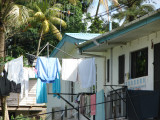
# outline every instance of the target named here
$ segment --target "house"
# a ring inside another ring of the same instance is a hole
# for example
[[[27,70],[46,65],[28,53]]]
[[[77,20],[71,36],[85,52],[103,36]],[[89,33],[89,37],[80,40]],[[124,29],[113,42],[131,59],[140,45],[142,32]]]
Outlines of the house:
[[[51,56],[61,58],[71,58],[71,56],[78,58],[86,56],[95,57],[96,71],[96,86],[94,92],[98,92],[102,89],[104,89],[106,96],[111,96],[105,99],[112,102],[106,103],[106,120],[121,119],[126,119],[127,115],[126,104],[123,98],[125,98],[124,90],[126,87],[130,90],[141,90],[160,91],[160,78],[159,74],[160,68],[160,53],[159,55],[160,47],[160,8],[158,10],[150,13],[138,19],[131,22],[111,31],[101,35],[95,36],[89,40],[84,41],[80,44],[75,44],[80,42],[78,42],[75,36],[73,38],[74,33],[70,34],[66,34],[62,40],[56,47],[66,52],[64,53],[55,48],[51,55]],[[86,91],[90,92],[94,89],[91,88],[87,90],[81,89],[79,88],[78,83],[67,82],[61,81],[61,93],[76,93]],[[49,100],[47,106],[47,111],[51,112],[54,107],[58,107],[59,109],[70,108],[65,102],[59,102],[53,99],[52,95],[48,95]],[[74,96],[63,96],[72,103]],[[65,117],[69,114],[75,114],[71,111],[64,115]],[[83,35],[82,39],[88,37],[87,35]],[[84,120],[86,119],[81,115],[81,119]],[[72,40],[68,40],[71,36]],[[69,55],[65,54],[69,52]],[[62,113],[59,114],[62,115]],[[93,117],[90,118],[93,119]]]
[[[50,56],[59,58],[60,62],[62,59],[63,58],[80,58],[84,56],[78,54],[78,50],[77,47],[78,45],[83,43],[100,35],[101,34],[83,33],[66,33],[62,39],[53,51]],[[63,110],[66,108],[71,108],[71,106],[64,101],[64,100],[56,98],[58,97],[53,97],[53,94],[48,94],[47,112],[52,112],[56,110]],[[92,89],[90,88],[86,89],[82,89],[80,88],[80,84],[77,82],[74,83],[69,81],[65,81],[61,80],[61,93],[67,93],[71,94],[75,93],[84,92],[92,92]],[[62,94],[62,98],[63,97],[69,102],[72,104],[74,104],[74,101],[77,96],[73,95],[64,95]],[[62,115],[62,112],[57,113],[48,115],[47,120],[56,119],[61,117],[58,117]],[[69,111],[67,115],[65,112],[64,118],[67,120],[72,117],[72,113],[76,113],[76,111]],[[52,85],[50,84],[48,85],[49,93],[52,93]]]
[[[100,63],[106,67],[101,69],[102,74],[97,73],[97,76],[101,75],[104,76],[104,85],[109,85],[104,89],[106,93],[114,94],[116,95],[111,98],[115,97],[119,98],[118,93],[123,97],[122,93],[121,88],[126,85],[130,90],[143,90],[160,91],[160,77],[159,73],[160,69],[160,53],[159,55],[160,47],[160,8],[158,10],[150,13],[138,19],[131,22],[111,31],[101,35],[78,46],[81,54],[87,54],[98,55],[103,54],[105,60],[105,64],[104,62]],[[107,119],[122,118],[126,116],[126,105],[122,99],[112,102],[114,103],[107,103],[108,106],[106,114],[107,114]],[[99,82],[99,79],[97,79],[97,83]],[[99,85],[97,84],[97,90]],[[114,92],[117,90],[117,93]]]

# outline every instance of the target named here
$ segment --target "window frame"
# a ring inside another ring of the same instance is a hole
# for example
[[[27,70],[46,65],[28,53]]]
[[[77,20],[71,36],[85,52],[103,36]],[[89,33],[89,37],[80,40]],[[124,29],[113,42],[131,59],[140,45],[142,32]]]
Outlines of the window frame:
[[[148,74],[148,47],[146,47],[135,51],[132,51],[130,54],[130,74],[131,72],[130,78],[132,79],[141,77],[149,75]],[[144,65],[144,69],[145,71],[141,73],[140,72],[139,73],[140,69],[136,68],[141,66],[138,64],[138,59],[140,58],[141,57],[147,58],[144,60],[146,60]],[[141,54],[141,55],[139,58],[139,55],[137,54]],[[142,56],[142,52],[143,52],[143,56]]]

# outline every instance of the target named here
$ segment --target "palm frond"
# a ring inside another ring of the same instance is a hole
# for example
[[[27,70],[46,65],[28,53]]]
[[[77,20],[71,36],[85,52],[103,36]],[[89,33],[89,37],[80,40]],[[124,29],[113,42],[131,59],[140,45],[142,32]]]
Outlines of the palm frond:
[[[50,22],[50,27],[53,34],[59,41],[62,39],[62,36],[59,30],[51,23]]]
[[[49,19],[51,23],[52,21],[52,24],[56,25],[60,25],[64,28],[66,28],[67,25],[66,22],[59,18],[55,17],[50,17]]]
[[[38,21],[44,21],[45,19],[45,15],[41,12],[36,12],[34,15],[35,19]]]
[[[28,17],[29,19],[28,9],[26,7],[14,4],[8,9],[8,11],[4,16],[4,20],[7,25],[7,26],[16,27],[16,28],[21,27],[19,26],[27,22]]]
[[[68,0],[71,4],[76,5],[77,3],[77,1],[75,0]]]
[[[49,32],[49,24],[48,20],[44,20],[42,23],[43,34],[44,33],[45,34]]]
[[[64,15],[59,8],[54,7],[52,8],[47,9],[45,15],[48,17],[52,16],[55,17],[62,18],[60,17],[64,18]]]

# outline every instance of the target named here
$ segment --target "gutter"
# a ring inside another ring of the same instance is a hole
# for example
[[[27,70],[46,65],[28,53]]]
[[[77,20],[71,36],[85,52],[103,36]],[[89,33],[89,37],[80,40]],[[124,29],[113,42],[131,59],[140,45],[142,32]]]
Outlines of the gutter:
[[[105,41],[112,40],[113,38],[117,38],[119,36],[127,33],[131,31],[141,27],[152,22],[160,19],[160,14],[159,16],[160,10],[160,9],[159,9],[155,11],[147,14],[144,16],[133,21],[129,23],[119,27],[119,28],[112,30],[111,31],[98,36],[99,37],[96,37],[92,39],[89,41],[85,42],[85,43],[78,46],[81,52],[82,51],[83,51],[89,48],[96,46],[98,44],[95,44],[95,41],[99,44],[103,43]]]

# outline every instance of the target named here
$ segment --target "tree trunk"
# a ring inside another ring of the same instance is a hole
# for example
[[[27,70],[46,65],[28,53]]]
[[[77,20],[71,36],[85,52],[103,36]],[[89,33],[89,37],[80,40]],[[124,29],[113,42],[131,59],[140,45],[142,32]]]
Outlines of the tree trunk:
[[[3,24],[0,20],[0,59],[1,61],[0,62],[4,61],[5,52],[4,47],[5,49],[5,34]],[[7,97],[1,97],[1,106],[2,112],[3,120],[9,120],[8,112],[7,105]]]
[[[9,118],[7,106],[7,97],[5,96],[6,97],[1,97],[1,102],[2,112],[3,120],[9,120]]]
[[[36,56],[40,55],[39,54],[40,45],[43,33],[43,31],[42,29],[40,36],[39,42],[38,42],[37,55]]]
[[[96,12],[96,15],[95,16],[97,17],[100,5],[100,0],[99,0]]]

